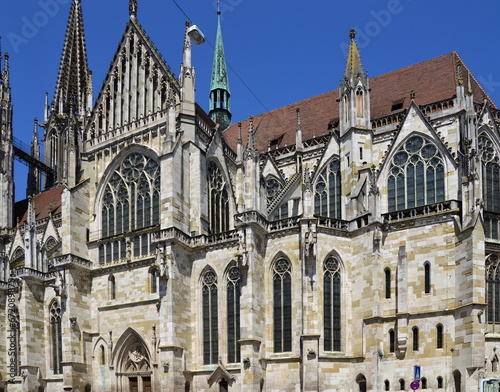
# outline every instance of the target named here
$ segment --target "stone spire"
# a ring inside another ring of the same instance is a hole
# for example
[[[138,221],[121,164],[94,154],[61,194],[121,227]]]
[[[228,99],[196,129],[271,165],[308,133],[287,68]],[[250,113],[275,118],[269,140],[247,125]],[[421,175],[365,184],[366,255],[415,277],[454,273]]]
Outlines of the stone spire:
[[[89,79],[90,70],[88,68],[84,30],[82,8],[79,0],[73,0],[71,7],[63,49],[54,100],[53,107],[59,110],[60,114],[68,115],[71,113],[76,114],[80,112],[81,108],[86,106],[87,102],[87,83]]]
[[[350,43],[345,72],[345,82],[350,81],[353,86],[359,77],[360,78],[365,77],[365,73],[363,68],[360,54],[357,45],[355,38],[355,30],[351,27],[350,34]]]
[[[29,165],[28,180],[26,195],[28,197],[40,193],[40,172],[38,168],[33,165]],[[32,139],[31,150],[31,156],[37,160],[40,160],[40,150],[38,130],[38,121],[35,117]]]
[[[231,116],[230,92],[225,55],[224,50],[220,17],[221,13],[218,9],[218,24],[213,64],[210,91],[210,109],[209,114],[213,121],[221,125],[220,126],[222,131],[230,125],[232,114]]]
[[[80,148],[82,141],[86,114],[91,109],[92,101],[91,93],[93,88],[88,84],[92,81],[91,72],[88,67],[84,30],[82,6],[80,0],[73,0],[71,5],[54,98],[51,112],[46,105],[44,115],[47,119],[42,126],[46,129],[45,136],[44,161],[49,162],[55,173],[55,178],[46,177],[46,188],[61,184],[74,185],[80,171]],[[73,166],[72,162],[77,162]]]
[[[2,74],[2,79],[5,87],[8,88],[10,87],[10,79],[9,60],[9,54],[7,53],[5,53],[4,58],[4,66]]]
[[[253,116],[250,116],[249,119],[248,140],[247,146],[244,153],[244,159],[246,160],[250,160],[257,159],[259,155],[256,144],[255,133],[253,121]]]
[[[361,58],[355,38],[355,29],[350,29],[350,44],[344,76],[339,88],[340,116],[340,132],[342,136],[352,127],[367,129],[371,129],[370,118],[370,96],[369,79],[363,68]]]

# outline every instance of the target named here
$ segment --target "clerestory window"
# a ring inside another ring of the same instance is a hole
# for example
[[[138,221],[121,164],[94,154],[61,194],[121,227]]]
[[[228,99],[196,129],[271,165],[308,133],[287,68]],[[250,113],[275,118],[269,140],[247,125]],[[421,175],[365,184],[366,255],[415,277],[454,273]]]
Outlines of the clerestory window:
[[[395,155],[392,160],[388,178],[388,210],[393,211],[436,203],[444,200],[445,196],[444,167],[444,162],[440,153],[434,144],[420,136],[414,136],[409,138]]]
[[[220,169],[215,162],[211,161],[208,164],[208,177],[209,199],[209,209],[210,229],[211,233],[217,233],[224,232],[229,230],[229,223],[230,219],[229,214],[229,195],[226,182]]]
[[[325,167],[318,177],[315,187],[314,199],[315,205],[315,214],[321,216],[329,217],[337,219],[341,219],[341,185],[340,164],[340,160],[333,160]]]
[[[487,313],[487,323],[500,323],[500,257],[496,254],[491,254],[486,259],[486,291]]]
[[[500,212],[500,157],[491,140],[491,139],[484,134],[481,134],[478,139],[478,147],[483,168],[482,172],[483,176],[482,180],[483,188],[484,210],[490,212]]]

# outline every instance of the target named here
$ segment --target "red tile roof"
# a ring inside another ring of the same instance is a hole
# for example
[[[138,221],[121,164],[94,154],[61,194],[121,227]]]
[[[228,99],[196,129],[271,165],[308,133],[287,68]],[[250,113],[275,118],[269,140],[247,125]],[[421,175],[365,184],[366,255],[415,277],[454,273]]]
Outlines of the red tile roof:
[[[65,186],[61,186],[45,191],[34,196],[36,219],[37,221],[43,219],[48,218],[50,214],[54,215],[61,212],[61,196],[62,192],[65,188]],[[28,198],[15,203],[14,211],[16,223],[19,218],[19,224],[23,224],[26,222],[28,213]]]
[[[377,119],[397,112],[401,109],[391,111],[393,103],[403,101],[403,108],[407,108],[410,102],[410,91],[415,90],[415,102],[419,105],[424,105],[456,97],[457,75],[457,59],[463,64],[462,74],[466,88],[469,70],[465,66],[456,52],[448,54],[391,72],[370,78],[370,91],[371,119]],[[267,151],[269,140],[275,140],[282,137],[278,147],[295,144],[296,115],[296,109],[300,107],[301,124],[304,140],[330,133],[329,124],[333,119],[338,120],[339,114],[339,105],[337,101],[339,94],[338,89],[259,115],[254,118],[254,126],[259,128],[256,134],[258,151],[263,152]],[[238,131],[238,124],[233,124],[223,132],[230,147],[236,150]],[[475,102],[481,103],[487,95],[471,73],[471,82]],[[248,131],[248,119],[242,122],[243,143],[246,147]],[[493,102],[488,98],[491,105],[496,108]]]

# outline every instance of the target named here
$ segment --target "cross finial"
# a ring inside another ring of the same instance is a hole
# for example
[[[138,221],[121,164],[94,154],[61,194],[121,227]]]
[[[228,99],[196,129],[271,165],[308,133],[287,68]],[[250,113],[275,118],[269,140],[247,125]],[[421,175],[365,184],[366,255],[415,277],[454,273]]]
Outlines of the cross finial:
[[[137,0],[129,0],[129,12],[130,18],[134,18],[137,16],[138,2]]]
[[[411,90],[410,95],[410,97],[413,101],[415,98],[415,90]]]
[[[350,31],[350,39],[352,40],[356,39],[355,38],[356,33],[354,28],[351,28]]]
[[[220,0],[218,0],[217,3],[217,14],[219,15],[221,14],[220,5]]]

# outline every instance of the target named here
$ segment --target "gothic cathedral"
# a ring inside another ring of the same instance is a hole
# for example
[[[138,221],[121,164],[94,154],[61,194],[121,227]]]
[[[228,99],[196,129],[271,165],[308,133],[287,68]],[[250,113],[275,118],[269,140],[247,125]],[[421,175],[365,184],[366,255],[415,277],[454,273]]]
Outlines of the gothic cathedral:
[[[130,0],[130,17],[99,94],[94,96],[86,49],[81,1],[72,0],[55,95],[46,99],[43,122],[35,123],[31,150],[22,149],[14,142],[8,54],[0,57],[0,392],[167,392],[352,392],[409,390],[412,380],[428,391],[498,391],[500,327],[500,111],[455,52],[376,77],[367,77],[352,29],[345,73],[338,89],[237,123],[232,123],[230,91],[219,15],[208,112],[195,99],[195,70],[191,61],[193,29],[187,22],[180,73],[175,77],[138,21],[138,2]],[[29,162],[28,199],[14,203],[13,157]],[[37,130],[43,129],[43,150]]]

